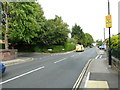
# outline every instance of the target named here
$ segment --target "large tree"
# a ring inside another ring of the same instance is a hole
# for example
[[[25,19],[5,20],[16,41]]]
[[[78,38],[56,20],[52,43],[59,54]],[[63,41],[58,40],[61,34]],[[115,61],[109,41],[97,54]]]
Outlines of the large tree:
[[[79,25],[75,24],[72,28],[72,34],[71,32],[72,38],[76,39],[79,44],[84,44],[84,40],[85,36],[83,31],[81,27]]]
[[[11,4],[10,19],[10,30],[9,39],[15,42],[22,42],[31,43],[33,38],[37,37],[39,36],[37,32],[39,32],[43,30],[41,26],[41,24],[45,23],[44,22],[44,18],[45,19],[43,15],[44,13],[41,7],[38,3],[32,2],[14,2],[12,3]]]
[[[90,33],[85,33],[85,43],[84,41],[85,46],[92,46],[92,43],[94,43],[94,39],[93,39],[92,35],[88,34]]]
[[[48,45],[59,44],[60,45],[61,44],[65,44],[67,40],[68,36],[69,31],[70,32],[68,28],[68,25],[67,24],[63,22],[62,18],[56,15],[55,18],[56,19],[51,19],[47,20],[45,25],[43,35],[42,33],[42,38],[41,38],[44,44]]]

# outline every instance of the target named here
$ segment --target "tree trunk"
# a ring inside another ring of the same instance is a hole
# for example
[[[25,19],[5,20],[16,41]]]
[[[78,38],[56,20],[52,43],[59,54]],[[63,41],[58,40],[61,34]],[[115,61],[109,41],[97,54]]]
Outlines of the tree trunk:
[[[8,10],[7,12],[8,8],[8,6],[6,2],[6,7],[5,8],[7,9],[4,9],[6,17],[6,25],[5,36],[4,35],[5,41],[5,49],[8,49],[9,48],[8,41],[8,18],[7,14]]]
[[[8,41],[8,24],[7,15],[6,18],[6,26],[5,35],[4,39],[5,37],[5,49],[8,49],[9,48]]]

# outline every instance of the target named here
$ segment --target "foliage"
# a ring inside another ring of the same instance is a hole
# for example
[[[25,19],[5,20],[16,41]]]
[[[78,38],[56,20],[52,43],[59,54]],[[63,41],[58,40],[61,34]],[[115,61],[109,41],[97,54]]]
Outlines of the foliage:
[[[120,50],[120,35],[118,34],[119,35],[112,36],[111,39],[111,48],[112,52],[111,50],[112,56],[113,56],[119,59],[120,61],[120,54],[119,56]],[[109,39],[107,39],[106,42],[109,47]]]
[[[94,43],[94,39],[93,38],[89,33],[85,33],[85,40],[84,45],[87,46],[92,46],[92,43]]]
[[[76,42],[79,44],[81,44],[85,46],[85,47],[90,46],[92,46],[92,44],[94,41],[92,36],[88,33],[84,33],[80,26],[76,24],[72,27],[72,34],[71,32],[72,38],[73,38],[78,41]]]
[[[66,51],[70,51],[75,49],[76,44],[73,44],[73,43],[66,43],[65,45],[49,45],[49,46],[46,46],[46,45],[37,45],[35,44],[35,45],[30,45],[30,44],[28,45],[28,44],[26,44],[24,45],[22,44],[21,45],[20,44],[16,48],[18,48],[18,50],[19,52],[45,52],[45,53],[58,53],[58,52],[66,52]],[[48,51],[48,49],[52,49],[52,51]],[[19,47],[19,48],[18,47]]]
[[[0,42],[0,49],[4,49],[5,48],[5,44],[1,44]]]
[[[72,28],[72,34],[71,32],[72,38],[73,38],[77,40],[77,43],[82,44],[84,43],[84,40],[85,36],[83,31],[79,25],[75,24]]]
[[[115,56],[114,57],[119,59],[120,61],[120,54],[119,56],[120,52],[120,48],[112,48],[111,54],[113,55],[111,56]]]
[[[38,35],[37,31],[38,33],[38,31],[42,31],[41,24],[43,24],[44,19],[45,19],[43,15],[44,13],[40,5],[34,2],[14,2],[10,4],[11,8],[10,10],[9,27],[10,32],[9,37],[10,40],[16,42],[22,42],[31,43],[33,38],[37,37]]]
[[[116,35],[112,37],[111,38],[111,48],[118,48],[119,47],[120,49],[120,35]]]
[[[77,43],[82,44],[85,46],[91,45],[91,44],[93,40],[92,36],[89,34],[84,34],[83,29],[82,31],[81,27],[76,24],[72,28],[72,38],[70,39],[68,39],[68,33],[70,33],[70,31],[68,28],[68,24],[64,22],[63,23],[62,17],[60,17],[56,15],[54,19],[49,19],[47,20],[44,16],[44,12],[39,4],[35,2],[12,2],[8,3],[9,6],[8,11],[10,11],[6,14],[8,14],[8,20],[9,24],[8,27],[9,33],[6,34],[8,34],[9,42],[11,43],[10,48],[15,47],[13,48],[17,48],[19,51],[42,52],[48,52],[47,48],[51,48],[54,50],[51,52],[62,52],[71,50],[75,49],[75,44]],[[5,27],[3,25],[2,29],[2,33],[0,33],[1,34],[4,36]],[[65,48],[64,49],[64,50],[61,49]]]
[[[56,15],[55,18],[56,19],[49,19],[48,22],[47,20],[45,25],[44,32],[42,34],[42,38],[41,38],[43,43],[47,45],[64,45],[66,42],[68,37],[68,33],[70,32],[68,28],[68,25],[67,24],[63,22],[62,18]]]
[[[96,40],[97,45],[96,43],[97,46],[101,46],[102,44],[102,40]]]
[[[110,38],[111,42],[111,48],[120,48],[120,35],[116,35],[114,36],[113,36]],[[106,39],[106,42],[109,47],[109,39]]]
[[[77,44],[77,40],[76,40],[73,38],[68,38],[67,41],[68,43],[72,43]]]

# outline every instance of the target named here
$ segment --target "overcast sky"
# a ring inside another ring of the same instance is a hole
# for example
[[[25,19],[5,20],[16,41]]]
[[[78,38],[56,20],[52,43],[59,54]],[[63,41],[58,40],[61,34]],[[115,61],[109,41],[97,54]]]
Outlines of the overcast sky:
[[[80,25],[85,33],[90,33],[96,41],[98,39],[103,39],[104,34],[103,33],[104,27],[106,30],[105,29],[106,37],[107,39],[108,37],[108,28],[105,28],[105,20],[105,16],[108,15],[108,0],[38,0],[38,1],[42,7],[44,12],[44,16],[48,19],[52,19],[56,16],[55,15],[61,16],[64,22],[66,22],[68,24],[70,29],[71,29],[73,25],[77,24]],[[118,32],[118,3],[120,0],[110,0],[110,12],[112,16],[113,26],[111,29],[111,35],[117,34]]]

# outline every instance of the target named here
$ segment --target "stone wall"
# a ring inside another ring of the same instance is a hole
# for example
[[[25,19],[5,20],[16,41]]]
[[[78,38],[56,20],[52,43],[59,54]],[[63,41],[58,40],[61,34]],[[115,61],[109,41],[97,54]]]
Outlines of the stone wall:
[[[120,75],[120,60],[116,59],[118,58],[112,57],[112,68],[118,72]]]
[[[2,61],[15,59],[17,56],[17,49],[6,49],[8,50],[4,49],[0,49],[0,60]]]

